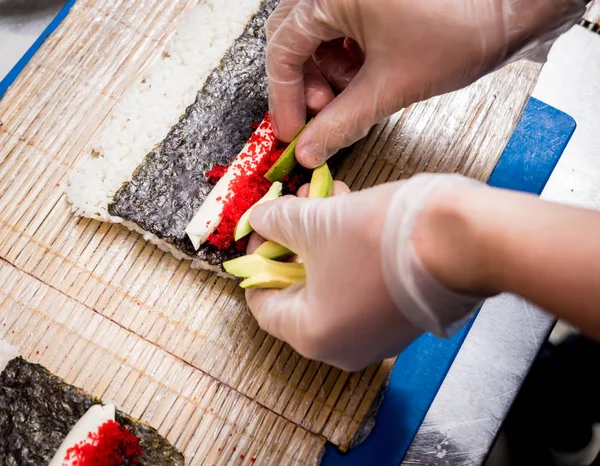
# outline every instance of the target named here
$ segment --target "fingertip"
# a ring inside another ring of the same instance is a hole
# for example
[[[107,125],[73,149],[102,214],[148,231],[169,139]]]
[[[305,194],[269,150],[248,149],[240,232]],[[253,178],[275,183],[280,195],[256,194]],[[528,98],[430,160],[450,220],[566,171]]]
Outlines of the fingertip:
[[[259,246],[267,240],[258,234],[259,233],[254,232],[250,237],[248,243],[246,251],[247,254],[251,254],[254,253]]]
[[[310,185],[311,184],[307,183],[300,187],[300,188],[297,193],[297,197],[304,198],[308,198],[309,195]]]
[[[337,180],[333,182],[335,183],[334,184],[332,196],[335,196],[347,194],[351,193],[351,190],[346,183]]]
[[[294,85],[288,85],[286,89],[285,85],[269,83],[269,112],[271,116],[271,123],[276,137],[281,141],[288,143],[292,141],[304,126],[306,119],[306,108],[304,83],[301,81]]]
[[[305,91],[305,100],[309,113],[316,114],[326,107],[335,97],[333,90],[318,68],[314,61],[311,58],[305,65],[305,73],[304,77]]]
[[[326,86],[320,86],[306,85],[305,98],[309,113],[313,114],[317,114],[327,106],[335,97],[330,87]]]
[[[351,193],[351,189],[347,185],[347,184],[341,181],[336,180],[333,187],[332,196],[342,195]],[[297,197],[302,198],[308,198],[310,190],[310,183],[306,183],[300,188],[297,193]]]
[[[305,134],[311,129],[315,123],[311,123],[307,128],[307,129],[300,138],[296,147],[296,158],[299,164],[308,169],[313,169],[323,164],[328,158],[324,150],[320,144],[316,143],[312,136],[313,130],[310,134]]]

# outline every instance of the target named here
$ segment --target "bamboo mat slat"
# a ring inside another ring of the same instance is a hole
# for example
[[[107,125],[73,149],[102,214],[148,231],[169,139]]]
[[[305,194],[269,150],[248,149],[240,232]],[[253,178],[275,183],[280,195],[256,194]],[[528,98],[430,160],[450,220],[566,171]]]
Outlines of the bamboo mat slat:
[[[266,407],[264,417],[275,426],[266,433],[265,446],[283,436],[303,451],[303,441],[312,446],[320,434],[343,449],[350,446],[364,423],[370,421],[372,407],[389,376],[393,361],[386,361],[353,375],[302,358],[287,346],[262,332],[248,311],[236,283],[199,270],[163,252],[121,226],[73,217],[63,192],[64,182],[75,164],[90,154],[92,142],[118,99],[130,88],[173,31],[172,24],[193,1],[78,0],[66,20],[42,47],[0,103],[0,255],[6,262],[1,276],[30,275],[39,288],[47,287],[79,316],[93,311],[108,333],[113,328],[139,339],[139,344],[160,350],[161,357],[181,364],[230,393],[224,398]],[[488,177],[509,138],[537,78],[539,66],[520,63],[487,77],[465,90],[414,105],[375,128],[346,161],[338,176],[356,190],[423,171],[458,172],[483,180]],[[199,434],[178,432],[177,443],[192,459],[203,453]],[[31,345],[39,347],[44,336],[32,325]],[[114,383],[103,378],[96,383],[105,391]],[[263,424],[253,421],[248,428],[263,433]],[[206,433],[219,435],[213,424],[203,425]],[[40,323],[53,307],[30,321]],[[27,289],[33,303],[38,298],[32,287]],[[83,352],[85,339],[73,343]],[[200,425],[205,415],[200,411],[195,416]],[[137,414],[145,403],[141,401],[139,407],[130,406]],[[72,331],[86,331],[74,322]],[[148,387],[165,380],[147,380]]]
[[[92,395],[115,402],[120,409],[154,426],[185,454],[189,464],[304,464],[317,462],[324,451],[324,439],[293,424],[193,367],[49,286],[2,261],[0,271],[4,284],[0,292],[0,324],[8,342],[20,348],[21,353],[28,361],[41,364],[70,383],[82,388]]]

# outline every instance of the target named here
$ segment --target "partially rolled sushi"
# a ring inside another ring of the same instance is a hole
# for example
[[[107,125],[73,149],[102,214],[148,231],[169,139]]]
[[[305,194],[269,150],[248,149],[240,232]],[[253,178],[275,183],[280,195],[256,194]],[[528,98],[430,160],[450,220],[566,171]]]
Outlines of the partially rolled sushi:
[[[153,428],[131,418],[114,407],[88,395],[83,391],[66,383],[40,365],[29,363],[19,356],[17,349],[0,340],[0,465],[34,466],[45,465],[53,466],[92,465],[115,466],[128,465],[179,466],[185,464],[183,455],[179,452]]]
[[[196,267],[223,272],[222,263],[243,254],[246,242],[234,240],[235,224],[247,209],[264,196],[271,184],[263,177],[286,146],[275,139],[268,115],[267,80],[265,70],[266,43],[265,22],[277,5],[279,0],[208,0],[196,6],[182,18],[176,32],[153,67],[116,108],[92,154],[71,177],[67,194],[76,214],[123,224],[178,258],[193,260]],[[298,168],[292,177],[284,181],[284,193],[294,192],[300,184],[310,179],[309,171]],[[252,170],[232,170],[238,162],[254,163]],[[215,182],[224,176],[227,182],[218,184],[215,191]]]

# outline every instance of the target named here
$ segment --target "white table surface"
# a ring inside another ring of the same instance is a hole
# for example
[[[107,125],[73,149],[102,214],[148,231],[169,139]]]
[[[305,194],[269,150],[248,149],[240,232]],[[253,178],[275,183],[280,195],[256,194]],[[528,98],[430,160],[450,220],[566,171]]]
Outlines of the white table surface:
[[[0,15],[0,82],[4,78],[13,67],[37,39],[63,6],[61,5],[56,5],[45,9],[23,14],[8,14]]]

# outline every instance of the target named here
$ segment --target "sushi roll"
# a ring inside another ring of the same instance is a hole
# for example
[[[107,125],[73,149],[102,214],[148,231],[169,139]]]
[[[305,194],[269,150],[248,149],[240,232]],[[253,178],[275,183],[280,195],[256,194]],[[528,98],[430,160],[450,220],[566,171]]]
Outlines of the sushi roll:
[[[101,400],[92,397],[76,387],[69,385],[40,365],[29,363],[19,356],[17,349],[0,339],[0,465],[36,466],[40,465],[61,466],[101,464],[105,466],[135,465],[174,466],[184,465],[184,456],[154,429],[131,418],[110,404],[103,404]]]
[[[172,40],[166,46],[155,65],[117,107],[100,138],[93,153],[71,177],[67,195],[76,214],[123,224],[177,257],[194,261],[193,266],[223,273],[222,263],[244,254],[246,240],[234,242],[233,231],[238,218],[268,191],[270,185],[264,176],[286,146],[275,139],[268,112],[267,79],[265,71],[266,41],[265,22],[277,5],[277,0],[244,0],[240,2],[209,0],[197,6],[183,17]],[[298,167],[284,182],[284,193],[294,193],[299,185],[309,180],[310,172]],[[334,171],[344,154],[339,154],[330,166]],[[232,169],[248,163],[250,157],[251,167],[241,171]],[[190,224],[201,233],[189,235]],[[202,86],[194,97],[193,90],[197,85]],[[228,182],[215,185],[223,176]]]

